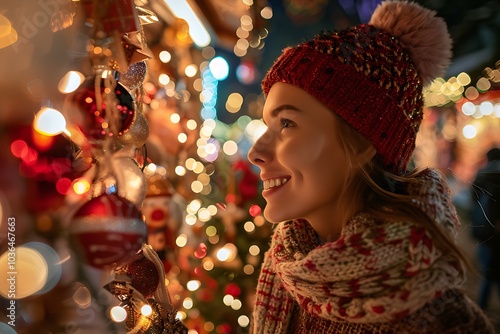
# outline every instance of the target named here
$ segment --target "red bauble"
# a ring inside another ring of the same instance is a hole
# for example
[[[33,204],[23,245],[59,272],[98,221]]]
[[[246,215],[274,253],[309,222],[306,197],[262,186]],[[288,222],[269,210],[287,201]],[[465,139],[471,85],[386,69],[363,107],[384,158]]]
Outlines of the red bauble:
[[[106,117],[106,101],[103,94],[106,88],[102,79],[100,84],[101,100],[102,98],[100,112],[96,102],[96,90],[95,85],[96,81],[95,77],[91,77],[84,81],[71,97],[70,104],[71,112],[75,112],[80,111],[83,117],[78,124],[85,135],[90,139],[98,140],[104,138],[108,126],[103,127]],[[133,97],[127,89],[122,84],[118,83],[114,89],[114,94],[117,100],[116,108],[121,117],[116,136],[121,135],[129,129],[133,121],[135,113],[135,102]]]
[[[74,215],[70,229],[70,233],[75,243],[76,250],[82,259],[90,265],[99,268],[110,268],[125,264],[140,250],[147,237],[147,227],[142,219],[142,215],[133,203],[115,194],[104,194],[87,201]]]
[[[141,256],[136,260],[128,264],[124,269],[129,277],[131,278],[131,283],[134,288],[138,291],[146,298],[152,297],[158,286],[160,280],[158,270],[155,264],[141,254]]]

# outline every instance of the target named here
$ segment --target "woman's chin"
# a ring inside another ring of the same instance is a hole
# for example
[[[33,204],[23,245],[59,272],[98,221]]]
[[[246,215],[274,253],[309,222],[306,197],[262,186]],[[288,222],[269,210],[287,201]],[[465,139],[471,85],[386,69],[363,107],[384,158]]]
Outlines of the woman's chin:
[[[264,209],[263,215],[267,221],[273,224],[276,224],[285,221],[293,219],[291,218],[290,218],[285,215],[283,215],[283,212],[279,212],[284,210],[277,210],[279,211],[277,212],[267,205]]]

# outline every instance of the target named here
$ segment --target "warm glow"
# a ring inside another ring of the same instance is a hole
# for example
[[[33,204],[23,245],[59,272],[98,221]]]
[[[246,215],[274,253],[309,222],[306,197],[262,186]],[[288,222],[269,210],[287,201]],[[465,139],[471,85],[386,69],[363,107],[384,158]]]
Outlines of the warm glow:
[[[48,265],[44,257],[38,251],[28,247],[20,246],[15,249],[15,260],[12,259],[12,253],[7,251],[0,256],[0,267],[3,271],[3,278],[0,282],[0,293],[4,298],[15,299],[22,299],[37,293],[44,288],[47,281],[49,270]],[[13,283],[15,286],[15,296],[8,297]],[[8,278],[15,276],[15,280],[11,282]],[[8,275],[8,272],[14,272],[15,274]]]
[[[188,77],[194,77],[198,71],[196,65],[192,64],[190,65],[188,65],[185,69],[185,75]]]
[[[202,204],[200,200],[198,199],[193,199],[188,205],[187,210],[189,213],[196,214],[199,209],[201,208],[201,204]]]
[[[168,75],[163,73],[158,76],[158,80],[161,85],[165,85],[169,84],[171,79],[170,78]]]
[[[182,304],[185,309],[191,309],[193,306],[193,300],[190,298],[188,297],[184,299],[183,304]]]
[[[77,179],[73,181],[73,189],[76,194],[80,195],[84,194],[88,191],[90,190],[90,183],[85,179]]]
[[[186,173],[186,169],[182,166],[176,166],[175,169],[175,173],[179,176],[184,176]]]
[[[115,306],[111,308],[110,312],[110,316],[113,321],[118,322],[123,322],[127,317],[127,313],[125,309],[123,307],[119,306]]]
[[[262,17],[262,18],[267,19],[271,19],[273,16],[273,11],[271,7],[269,6],[267,6],[263,8],[260,13]]]
[[[186,143],[188,138],[187,136],[188,135],[184,133],[180,133],[177,138],[180,143]]]
[[[52,108],[44,107],[39,111],[35,117],[34,124],[34,129],[38,132],[44,135],[50,136],[54,136],[64,132],[69,136],[70,136],[69,132],[66,129],[66,121],[63,115],[58,111]]]
[[[229,66],[226,60],[219,56],[214,58],[210,61],[209,66],[211,72],[215,79],[216,79],[220,81],[224,80],[228,77],[229,71]]]
[[[200,181],[196,180],[191,183],[191,190],[195,193],[200,193],[203,189],[203,185]]]
[[[188,23],[189,27],[189,34],[194,43],[199,47],[204,47],[210,44],[211,38],[208,32],[196,14],[186,0],[164,0],[167,5],[175,17],[183,19]]]
[[[191,119],[187,121],[186,126],[189,130],[195,130],[197,127],[197,122],[195,120]]]
[[[152,307],[149,305],[144,305],[141,307],[141,311],[142,315],[147,316],[148,316],[152,314]]]
[[[223,298],[223,303],[227,306],[231,306],[232,302],[234,301],[234,297],[232,295],[228,294],[226,294]]]
[[[253,245],[249,247],[249,253],[254,256],[258,255],[260,252],[260,248],[258,246],[254,245]]]
[[[185,234],[181,234],[177,237],[176,242],[176,244],[177,246],[182,248],[182,247],[186,246],[187,242],[187,236]]]
[[[78,88],[85,79],[85,76],[81,73],[77,71],[69,71],[61,78],[58,84],[58,89],[61,93],[66,94],[73,92]]]
[[[167,51],[161,51],[159,54],[159,58],[161,62],[166,63],[168,63],[171,59],[171,54]]]
[[[248,221],[244,224],[244,228],[246,232],[250,233],[254,231],[255,229],[255,224],[253,222],[249,221]]]
[[[186,224],[191,226],[195,224],[196,224],[197,219],[195,215],[191,214],[187,214],[185,218],[185,220]]]
[[[250,321],[250,320],[247,315],[242,315],[238,317],[238,322],[239,326],[243,327],[247,327],[249,325]]]
[[[241,309],[242,305],[242,302],[238,299],[234,299],[232,303],[231,302],[231,307],[233,310],[237,310]]]
[[[223,151],[225,154],[230,156],[236,154],[238,151],[238,147],[237,143],[231,140],[227,140],[223,145]]]
[[[195,291],[201,286],[201,282],[197,280],[192,280],[187,282],[186,286],[189,291]]]
[[[175,124],[179,123],[180,121],[180,115],[177,113],[173,113],[170,117],[170,121]]]
[[[210,237],[213,236],[215,236],[217,233],[217,228],[216,230],[215,226],[208,226],[206,229],[206,235]]]
[[[199,221],[205,222],[209,221],[211,219],[211,215],[208,209],[204,208],[201,208],[198,213],[198,218],[201,220]]]
[[[472,139],[472,138],[476,137],[477,133],[477,128],[470,124],[465,126],[464,127],[462,131],[464,137],[468,139]]]

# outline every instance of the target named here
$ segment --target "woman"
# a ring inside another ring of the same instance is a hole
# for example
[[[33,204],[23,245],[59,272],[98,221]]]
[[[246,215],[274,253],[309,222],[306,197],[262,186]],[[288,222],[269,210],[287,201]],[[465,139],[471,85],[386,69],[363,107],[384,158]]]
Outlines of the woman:
[[[252,333],[494,333],[491,325],[480,310],[459,289],[464,280],[463,255],[454,241],[459,222],[444,181],[438,173],[430,169],[408,172],[407,166],[415,146],[415,139],[423,114],[422,88],[442,72],[451,57],[451,42],[444,22],[432,12],[413,3],[386,1],[376,9],[369,24],[360,25],[346,31],[321,34],[314,39],[284,51],[263,79],[262,87],[267,97],[262,116],[268,127],[249,152],[249,160],[259,167],[264,186],[263,195],[267,202],[264,214],[269,221],[277,223],[270,249],[266,254],[259,279],[252,328]]]

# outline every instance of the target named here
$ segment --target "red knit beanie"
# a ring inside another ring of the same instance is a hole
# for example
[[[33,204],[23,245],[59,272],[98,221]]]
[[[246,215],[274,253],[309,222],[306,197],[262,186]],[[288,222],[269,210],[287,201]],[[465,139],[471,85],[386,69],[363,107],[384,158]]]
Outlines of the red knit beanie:
[[[423,103],[422,88],[441,74],[449,63],[451,56],[451,40],[443,20],[435,16],[435,12],[424,8],[417,4],[404,1],[385,1],[377,7],[369,23],[358,25],[346,31],[323,33],[311,40],[292,48],[287,48],[270,69],[262,83],[262,88],[266,96],[274,82],[285,82],[301,88],[326,105],[372,143],[384,167],[396,174],[404,173],[415,147],[415,140],[423,115]]]

